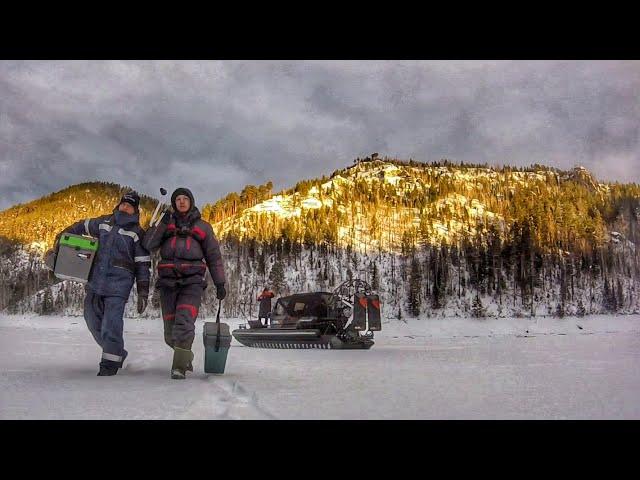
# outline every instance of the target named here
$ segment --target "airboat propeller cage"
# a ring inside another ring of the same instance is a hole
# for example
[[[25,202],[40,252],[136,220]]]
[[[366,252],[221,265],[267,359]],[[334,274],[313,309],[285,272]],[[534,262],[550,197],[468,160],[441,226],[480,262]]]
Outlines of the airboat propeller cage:
[[[54,274],[58,279],[76,281],[84,284],[88,281],[97,251],[99,242],[96,238],[86,236],[71,234],[63,234],[60,238],[58,251],[55,262]]]

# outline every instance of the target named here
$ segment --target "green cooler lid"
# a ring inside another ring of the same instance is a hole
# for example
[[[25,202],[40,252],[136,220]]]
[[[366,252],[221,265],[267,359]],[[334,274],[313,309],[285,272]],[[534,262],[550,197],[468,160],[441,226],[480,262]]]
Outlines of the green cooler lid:
[[[97,251],[98,247],[98,240],[94,238],[68,234],[63,234],[60,239],[60,245],[65,245],[71,247],[78,247],[86,250]]]

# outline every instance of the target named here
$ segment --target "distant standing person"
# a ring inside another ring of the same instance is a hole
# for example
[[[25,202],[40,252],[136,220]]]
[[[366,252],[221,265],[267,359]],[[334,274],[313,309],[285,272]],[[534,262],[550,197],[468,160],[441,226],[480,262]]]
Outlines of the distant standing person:
[[[263,317],[265,320],[265,326],[269,325],[268,324],[271,313],[271,300],[274,296],[274,293],[267,288],[269,287],[265,287],[262,293],[257,299],[260,302],[258,320],[261,321]]]
[[[142,244],[151,252],[159,247],[161,259],[157,266],[158,278],[156,286],[160,293],[160,300],[164,326],[164,340],[174,351],[171,375],[172,379],[184,379],[187,371],[193,371],[192,361],[194,356],[191,349],[195,334],[195,323],[207,283],[205,277],[208,268],[216,288],[216,297],[221,300],[226,297],[224,268],[219,243],[210,224],[202,219],[191,191],[185,188],[178,188],[172,193],[171,200],[173,211],[164,213],[160,223],[148,229]]]

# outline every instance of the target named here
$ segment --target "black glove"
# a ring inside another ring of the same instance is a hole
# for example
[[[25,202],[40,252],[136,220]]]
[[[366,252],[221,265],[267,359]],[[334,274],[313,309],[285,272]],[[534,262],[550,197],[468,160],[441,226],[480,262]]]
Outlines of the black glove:
[[[225,298],[226,296],[226,291],[224,287],[224,284],[216,284],[217,293],[216,295],[217,299],[221,300]]]
[[[148,304],[149,286],[149,282],[137,282],[137,291],[138,295],[137,310],[138,314],[142,314],[146,308]]]

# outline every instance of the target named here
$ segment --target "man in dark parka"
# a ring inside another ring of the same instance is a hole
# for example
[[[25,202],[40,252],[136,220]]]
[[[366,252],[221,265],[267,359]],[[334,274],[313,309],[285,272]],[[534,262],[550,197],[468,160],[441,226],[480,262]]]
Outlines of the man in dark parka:
[[[159,248],[161,257],[157,267],[158,278],[156,286],[160,293],[160,301],[163,318],[165,342],[174,350],[171,378],[184,380],[186,371],[192,371],[193,354],[191,349],[195,334],[195,324],[204,291],[207,285],[205,277],[208,268],[217,291],[217,298],[221,300],[226,296],[224,268],[219,243],[210,224],[202,219],[199,211],[195,205],[193,194],[187,188],[178,188],[172,193],[171,200],[173,211],[164,213],[159,224],[148,229],[142,244],[151,252]]]
[[[122,196],[121,200],[111,214],[79,221],[64,229],[56,238],[56,246],[61,235],[67,233],[92,236],[98,239],[98,248],[89,278],[85,288],[84,317],[91,334],[102,349],[102,356],[98,376],[113,376],[122,366],[128,352],[124,349],[123,330],[123,318],[125,306],[135,279],[137,287],[138,299],[137,312],[142,313],[146,308],[148,301],[151,262],[148,251],[142,247],[141,242],[144,232],[139,223],[139,208],[140,198],[136,192],[128,192]]]

